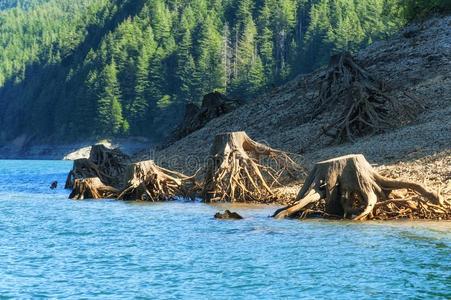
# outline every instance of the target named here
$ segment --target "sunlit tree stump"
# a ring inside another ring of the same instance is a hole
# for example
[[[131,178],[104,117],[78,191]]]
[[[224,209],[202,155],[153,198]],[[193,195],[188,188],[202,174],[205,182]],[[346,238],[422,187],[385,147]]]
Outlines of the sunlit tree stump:
[[[217,135],[211,148],[204,179],[203,197],[206,202],[224,201],[231,202],[244,202],[248,201],[259,202],[266,202],[274,198],[273,185],[280,185],[279,179],[294,170],[299,171],[300,168],[285,152],[273,149],[260,143],[254,141],[244,132],[230,132]],[[274,163],[274,168],[268,164],[266,165],[261,164],[260,158],[267,158]]]
[[[125,175],[127,183],[127,187],[122,191],[117,199],[130,200],[157,201],[166,201],[176,197],[180,197],[193,198],[197,189],[197,185],[194,176],[190,177],[180,173],[157,166],[153,161],[149,160],[131,164],[127,169]]]
[[[69,197],[71,199],[81,200],[84,199],[110,199],[115,198],[119,195],[119,190],[113,187],[105,185],[98,177],[93,177],[91,178],[79,179],[75,179],[73,189]]]
[[[389,179],[384,177],[377,173],[362,155],[348,155],[317,163],[307,178],[297,197],[297,202],[294,204],[281,209],[275,212],[274,217],[278,219],[298,216],[307,206],[312,204],[321,200],[325,200],[324,213],[329,216],[349,218],[356,220],[363,220],[373,213],[378,201],[383,201],[387,200],[387,196],[392,190],[399,189],[410,189],[420,194],[435,205],[439,206],[442,204],[439,195],[428,190],[423,186],[419,184],[407,181]]]

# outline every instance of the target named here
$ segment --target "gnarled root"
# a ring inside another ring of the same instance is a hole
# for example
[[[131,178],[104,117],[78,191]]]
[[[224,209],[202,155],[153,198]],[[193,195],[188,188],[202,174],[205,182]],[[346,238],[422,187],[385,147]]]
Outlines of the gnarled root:
[[[115,198],[119,194],[119,190],[113,187],[103,184],[101,180],[97,177],[90,178],[80,179],[75,179],[73,189],[69,197],[71,199],[98,199]]]
[[[388,179],[378,174],[365,159],[364,155],[348,155],[317,163],[312,171],[307,178],[303,186],[298,195],[296,203],[277,211],[273,217],[280,219],[288,217],[298,217],[302,215],[306,216],[305,211],[318,201],[324,199],[323,216],[341,216],[345,218],[351,218],[355,220],[360,220],[377,218],[379,210],[384,202],[377,201],[387,201],[387,196],[393,190],[406,188],[416,192],[430,201],[432,205],[443,208],[443,204],[439,196],[435,193],[431,192],[421,185],[412,182]]]
[[[189,197],[193,198],[198,188],[198,186],[194,178],[194,176],[190,177],[180,173],[168,170],[158,166],[153,161],[149,160],[129,165],[126,171],[127,187],[122,191],[117,199],[132,200],[155,201],[166,201],[177,196],[184,197]]]
[[[74,183],[76,179],[81,179],[85,178],[98,177],[104,184],[115,186],[119,186],[123,183],[121,182],[126,165],[130,163],[129,157],[117,149],[110,149],[101,144],[97,144],[92,146],[89,159],[79,159],[75,160],[72,170],[69,173],[66,180],[65,188],[70,189],[74,187]]]
[[[290,171],[300,171],[300,168],[285,152],[273,149],[267,146],[254,141],[244,132],[230,132],[217,135],[212,146],[207,166],[204,182],[203,196],[206,202],[222,201],[237,202],[253,201],[258,202],[265,202],[270,200],[275,197],[272,186],[280,184],[280,180],[286,176],[295,176]],[[267,158],[276,165],[275,168],[265,165],[260,164],[260,158]]]
[[[356,137],[381,132],[385,130],[399,125],[412,119],[415,115],[415,111],[410,106],[387,95],[384,84],[371,76],[367,71],[357,64],[349,53],[342,53],[332,57],[325,75],[322,79],[316,106],[312,116],[314,118],[323,112],[332,110],[339,112],[339,117],[326,127],[322,129],[322,133],[333,138],[338,142],[348,141],[353,141]],[[421,107],[420,103],[414,107]]]
[[[98,166],[88,159],[78,159],[73,162],[73,168],[69,173],[66,180],[65,187],[67,189],[72,189],[74,186],[76,180],[79,179],[95,177],[102,178],[107,181],[111,179],[109,175],[101,171]]]

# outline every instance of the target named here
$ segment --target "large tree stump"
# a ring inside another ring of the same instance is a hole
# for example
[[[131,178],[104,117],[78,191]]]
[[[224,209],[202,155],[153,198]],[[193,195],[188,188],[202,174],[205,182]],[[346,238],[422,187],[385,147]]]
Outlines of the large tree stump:
[[[125,168],[130,162],[130,158],[118,149],[110,149],[101,144],[97,144],[92,146],[89,159],[78,159],[74,161],[73,168],[69,173],[66,180],[65,188],[70,189],[74,187],[75,180],[78,179],[97,177],[105,184],[117,187],[123,184],[122,179]]]
[[[165,148],[193,132],[202,128],[210,121],[234,110],[244,103],[238,100],[231,99],[220,93],[215,91],[204,96],[200,107],[193,103],[188,103],[185,108],[185,114],[182,121],[172,133],[166,143],[160,146],[161,149]]]
[[[98,166],[100,170],[107,174],[110,177],[117,180],[121,180],[123,176],[124,172],[126,168],[131,162],[130,157],[117,148],[112,149],[108,148],[102,144],[98,144],[93,146],[92,147],[89,159],[91,161]],[[122,182],[116,182],[115,183],[113,179],[112,185],[122,184]]]
[[[303,186],[298,195],[296,203],[281,209],[275,212],[274,217],[279,219],[298,216],[311,205],[321,200],[324,201],[323,211],[324,215],[330,216],[350,218],[357,220],[363,220],[373,213],[375,209],[379,205],[378,201],[387,201],[387,196],[392,190],[399,189],[410,189],[420,194],[437,206],[442,204],[439,195],[428,190],[420,184],[406,181],[388,179],[378,174],[365,159],[363,155],[359,154],[357,155],[348,155],[317,163],[307,178]]]
[[[105,185],[98,177],[94,177],[90,178],[80,179],[75,179],[74,186],[73,184],[73,189],[69,197],[71,199],[75,199],[79,200],[84,199],[106,199],[115,198],[119,194],[119,190],[113,187]]]
[[[376,79],[372,76],[362,67],[357,64],[349,53],[345,52],[331,57],[330,63],[325,75],[321,80],[316,106],[313,113],[312,118],[316,118],[320,114],[326,111],[330,114],[334,114],[338,113],[339,116],[327,126],[322,129],[322,133],[333,138],[338,142],[349,141],[354,141],[356,137],[381,132],[389,128],[394,127],[411,120],[415,114],[415,110],[411,107],[421,107],[420,103],[417,105],[408,105],[389,96],[384,83]]]
[[[130,200],[157,201],[166,201],[178,196],[183,197],[189,197],[193,198],[197,188],[194,176],[190,177],[180,173],[157,166],[153,161],[149,160],[131,164],[127,169],[125,175],[127,179],[127,187],[122,191],[118,197],[118,199]]]
[[[299,172],[300,168],[285,152],[273,149],[260,143],[254,141],[244,132],[230,132],[228,133],[219,134],[215,137],[207,164],[206,172],[204,181],[203,196],[206,202],[224,201],[233,202],[243,202],[247,201],[262,202],[267,202],[276,196],[273,191],[273,185],[280,185],[279,180],[291,171],[295,170]],[[276,164],[275,168],[259,163],[262,157],[268,158]]]

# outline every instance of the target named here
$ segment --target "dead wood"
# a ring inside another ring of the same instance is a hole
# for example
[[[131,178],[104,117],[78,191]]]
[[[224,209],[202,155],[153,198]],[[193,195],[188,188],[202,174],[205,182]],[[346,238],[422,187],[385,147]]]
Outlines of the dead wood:
[[[177,197],[194,198],[198,187],[196,182],[194,176],[189,176],[157,166],[153,161],[149,160],[128,165],[125,175],[127,183],[127,187],[123,190],[117,198],[127,200],[160,201],[166,201]]]
[[[171,135],[168,142],[160,148],[164,148],[168,146],[193,132],[202,128],[210,121],[234,110],[243,104],[240,100],[231,99],[220,93],[215,91],[204,96],[200,107],[193,103],[187,103],[185,110],[185,114],[182,121]]]
[[[100,199],[115,198],[119,194],[119,190],[113,187],[105,185],[98,177],[94,177],[90,178],[80,179],[75,179],[72,192],[69,197],[71,199],[75,199],[79,200],[84,199]]]
[[[104,184],[118,187],[123,183],[121,182],[126,165],[130,163],[130,158],[118,149],[110,149],[101,144],[97,144],[92,146],[89,159],[78,159],[74,161],[73,168],[69,173],[66,180],[65,188],[69,189],[73,188],[76,179],[81,179],[85,178],[98,177]]]
[[[275,212],[274,217],[280,219],[290,217],[307,217],[312,213],[319,214],[325,217],[331,216],[336,217],[350,218],[355,220],[374,219],[382,219],[395,216],[399,217],[408,214],[418,214],[418,209],[427,210],[428,213],[433,213],[443,212],[442,218],[450,215],[450,207],[446,206],[439,196],[422,185],[413,182],[398,180],[393,180],[382,176],[375,171],[362,154],[344,156],[324,161],[318,162],[308,176],[294,203]],[[395,201],[388,198],[391,191],[398,189],[408,189],[422,196],[420,205],[415,206],[409,201]],[[431,216],[424,212],[419,214],[431,219]],[[410,210],[402,209],[397,205],[402,204]],[[323,199],[324,203],[318,204]],[[311,208],[316,206],[316,210]]]
[[[204,185],[202,194],[206,202],[224,201],[233,202],[269,202],[276,197],[273,187],[281,185],[281,180],[287,177],[294,177],[301,169],[285,152],[273,149],[265,145],[254,141],[244,132],[230,132],[217,135],[211,148],[210,155],[207,164],[204,181]],[[264,164],[262,164],[262,158],[270,159]],[[272,162],[274,166],[270,166]]]
[[[342,53],[337,55],[332,56],[327,71],[321,81],[315,107],[311,117],[313,118],[326,111],[339,116],[327,126],[322,128],[322,134],[332,137],[337,142],[353,141],[358,137],[370,134],[380,133],[387,129],[395,127],[413,119],[416,109],[422,105],[418,102],[412,110],[413,105],[408,105],[388,95],[386,86],[383,82],[378,80],[362,67],[357,64],[349,53]]]

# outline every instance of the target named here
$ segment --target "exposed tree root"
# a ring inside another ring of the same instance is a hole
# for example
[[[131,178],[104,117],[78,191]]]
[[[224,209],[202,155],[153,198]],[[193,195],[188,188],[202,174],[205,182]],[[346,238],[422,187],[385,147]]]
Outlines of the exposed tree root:
[[[238,100],[231,99],[220,93],[215,91],[204,96],[200,107],[193,103],[187,103],[185,110],[185,115],[182,121],[165,144],[160,146],[160,148],[165,148],[170,145],[193,132],[202,128],[210,121],[234,110],[244,103]]]
[[[112,149],[108,148],[101,144],[97,144],[92,147],[90,154],[89,160],[98,166],[99,170],[108,175],[109,178],[113,178],[112,179],[111,185],[119,185],[124,183],[121,181],[125,170],[127,166],[132,162],[128,156],[118,149]]]
[[[178,196],[183,197],[189,197],[193,198],[197,187],[194,176],[190,177],[183,174],[165,169],[156,165],[153,161],[149,160],[150,161],[144,161],[129,165],[126,172],[127,186],[120,194],[117,198],[127,200],[160,201],[166,201]]]
[[[316,107],[313,113],[313,118],[326,111],[332,109],[339,112],[339,117],[328,125],[322,129],[322,133],[331,137],[338,142],[350,141],[354,141],[356,137],[371,134],[378,133],[390,128],[398,126],[404,122],[411,120],[415,115],[414,110],[407,105],[388,96],[384,84],[371,76],[367,71],[357,64],[349,53],[342,53],[332,57],[326,73],[322,79]],[[415,107],[420,107],[420,103]]]
[[[231,132],[217,135],[212,146],[208,162],[204,181],[203,196],[206,202],[224,201],[233,202],[244,202],[248,201],[257,202],[270,202],[275,196],[273,189],[273,185],[280,185],[280,180],[286,176],[295,176],[290,171],[300,171],[300,168],[285,152],[273,149],[265,145],[256,142],[249,138],[245,132]],[[270,158],[268,164],[262,165],[260,159],[263,158]],[[274,168],[268,165],[271,161],[275,164]]]
[[[297,202],[275,212],[274,217],[280,219],[290,217],[306,217],[313,214],[325,217],[340,217],[358,220],[381,218],[390,215],[407,213],[403,210],[392,210],[398,205],[392,200],[388,200],[388,196],[392,190],[401,189],[409,189],[419,194],[430,202],[423,201],[415,209],[428,209],[428,213],[445,211],[448,216],[450,208],[440,199],[438,194],[431,192],[421,185],[413,182],[389,179],[382,176],[375,171],[362,155],[348,155],[317,163],[307,178],[297,197]],[[405,201],[404,205],[409,205],[409,201]]]
[[[129,157],[117,149],[110,149],[101,144],[92,146],[92,147],[89,159],[79,159],[74,161],[73,168],[69,173],[66,180],[65,188],[70,189],[74,187],[75,180],[78,179],[97,177],[104,183],[108,185],[117,186],[123,184],[121,182],[126,165],[130,163]]]
[[[103,184],[101,180],[97,177],[90,178],[80,179],[75,179],[74,186],[73,184],[73,189],[69,197],[71,199],[98,199],[115,198],[119,194],[119,190],[113,187]]]

